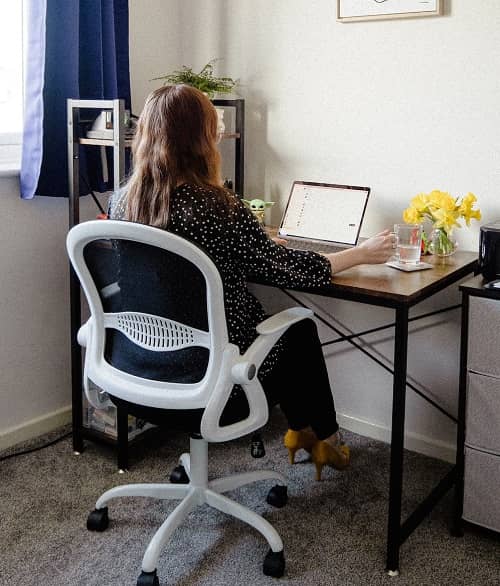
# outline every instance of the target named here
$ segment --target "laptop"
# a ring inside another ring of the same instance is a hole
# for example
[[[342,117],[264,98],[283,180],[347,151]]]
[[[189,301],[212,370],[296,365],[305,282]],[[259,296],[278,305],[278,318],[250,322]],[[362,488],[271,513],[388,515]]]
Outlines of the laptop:
[[[289,248],[319,252],[337,252],[357,245],[370,191],[369,187],[350,186],[302,181],[294,181],[291,190],[287,204],[277,235],[287,240]]]

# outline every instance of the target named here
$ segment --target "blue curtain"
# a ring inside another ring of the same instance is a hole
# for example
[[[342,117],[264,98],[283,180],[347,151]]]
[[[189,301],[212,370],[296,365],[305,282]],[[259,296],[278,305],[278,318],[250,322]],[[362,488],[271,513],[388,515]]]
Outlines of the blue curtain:
[[[128,32],[128,0],[42,0],[46,4],[45,27],[45,55],[43,75],[43,129],[39,118],[25,116],[25,127],[23,149],[23,162],[21,172],[21,197],[29,199],[36,195],[68,197],[67,139],[66,98],[95,99],[125,99],[125,108],[130,108],[130,88]],[[80,194],[89,193],[89,186],[100,191],[107,189],[100,178],[100,156],[96,149],[86,149],[81,148],[80,167],[84,179],[81,185]],[[25,95],[31,100],[30,84],[34,83],[36,78],[31,71],[31,76],[27,76]],[[36,150],[36,140],[43,146],[39,149],[38,178],[33,154]],[[40,0],[32,0],[34,4]]]
[[[45,54],[46,0],[28,0],[24,5],[26,24],[26,46],[24,52],[24,118],[23,141],[20,181],[20,187],[21,197],[28,199],[32,198],[37,186],[42,159],[43,145],[43,78]]]

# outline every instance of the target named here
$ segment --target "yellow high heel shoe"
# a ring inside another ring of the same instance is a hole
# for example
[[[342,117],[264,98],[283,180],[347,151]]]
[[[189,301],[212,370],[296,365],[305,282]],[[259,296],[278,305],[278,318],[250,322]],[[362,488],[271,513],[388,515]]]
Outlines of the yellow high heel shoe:
[[[338,470],[344,470],[349,466],[350,460],[350,451],[348,446],[340,443],[337,445],[333,446],[328,442],[321,440],[314,445],[312,449],[312,459],[316,468],[316,480],[321,480],[322,469],[326,464]]]
[[[303,449],[310,453],[311,453],[314,445],[319,441],[313,431],[306,430],[296,431],[289,429],[284,437],[284,446],[288,449],[290,462],[293,466],[295,462],[295,454],[299,449]]]

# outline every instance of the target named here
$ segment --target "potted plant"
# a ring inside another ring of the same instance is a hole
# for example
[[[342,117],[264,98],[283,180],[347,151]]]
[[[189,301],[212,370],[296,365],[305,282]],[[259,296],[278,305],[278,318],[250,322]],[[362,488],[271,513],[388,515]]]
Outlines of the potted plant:
[[[183,65],[181,69],[165,75],[154,78],[154,80],[162,80],[164,85],[175,84],[186,84],[194,87],[207,94],[210,99],[214,98],[215,94],[220,93],[227,94],[232,92],[238,82],[230,77],[218,77],[214,75],[214,65],[217,59],[212,59],[197,73],[192,70],[192,68]]]

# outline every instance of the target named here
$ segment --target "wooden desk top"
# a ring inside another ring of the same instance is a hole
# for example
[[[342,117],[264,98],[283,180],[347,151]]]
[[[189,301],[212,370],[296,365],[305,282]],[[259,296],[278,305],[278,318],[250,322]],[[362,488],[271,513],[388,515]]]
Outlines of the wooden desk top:
[[[411,272],[403,272],[385,265],[361,265],[341,272],[332,277],[332,288],[344,293],[350,298],[360,294],[370,297],[379,297],[388,301],[390,305],[394,305],[390,301],[411,305],[433,294],[473,272],[476,266],[478,257],[477,253],[465,251],[458,251],[452,257],[441,258],[430,255],[423,257],[424,261],[433,265],[433,269]]]
[[[331,286],[321,289],[300,288],[296,290],[332,297],[391,307],[402,305],[410,306],[424,299],[458,281],[474,271],[477,264],[478,254],[470,251],[459,251],[450,257],[440,258],[433,255],[427,255],[422,258],[424,262],[432,264],[434,268],[412,272],[404,272],[390,267],[384,264],[378,265],[360,265],[343,271],[333,276]],[[276,235],[276,228],[270,227],[265,229],[271,237]]]

